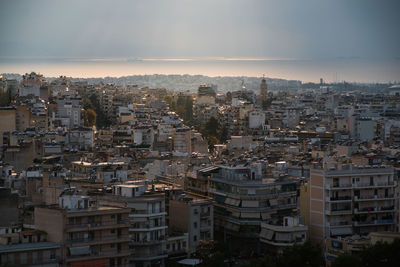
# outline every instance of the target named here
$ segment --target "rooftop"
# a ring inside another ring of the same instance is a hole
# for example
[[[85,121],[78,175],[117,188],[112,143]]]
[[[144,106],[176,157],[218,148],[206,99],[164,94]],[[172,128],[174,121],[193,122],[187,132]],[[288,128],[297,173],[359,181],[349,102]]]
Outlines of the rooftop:
[[[0,245],[0,253],[14,252],[18,252],[36,250],[51,249],[60,248],[60,244],[53,242],[38,242],[34,243],[26,243],[7,245]]]

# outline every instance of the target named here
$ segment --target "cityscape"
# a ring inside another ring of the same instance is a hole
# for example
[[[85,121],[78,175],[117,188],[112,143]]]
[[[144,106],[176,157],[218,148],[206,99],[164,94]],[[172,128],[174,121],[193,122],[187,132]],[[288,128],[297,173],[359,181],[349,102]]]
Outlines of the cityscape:
[[[395,1],[356,1],[359,5],[338,1],[298,3],[294,1],[207,1],[203,2],[171,0],[165,1],[73,1],[69,2],[35,1],[3,1],[0,6],[0,22],[6,26],[0,30],[0,230],[0,266],[90,267],[247,266],[283,267],[290,266],[398,266],[400,243],[399,183],[400,173],[400,36],[392,22],[400,5]],[[326,12],[326,19],[318,24],[304,16],[314,7]],[[336,40],[328,44],[324,41],[327,30]],[[385,43],[375,41],[364,46],[365,41],[386,38]],[[232,15],[249,20],[241,22],[232,19]],[[313,33],[316,29],[322,32],[317,38]],[[285,43],[296,36],[296,42]]]

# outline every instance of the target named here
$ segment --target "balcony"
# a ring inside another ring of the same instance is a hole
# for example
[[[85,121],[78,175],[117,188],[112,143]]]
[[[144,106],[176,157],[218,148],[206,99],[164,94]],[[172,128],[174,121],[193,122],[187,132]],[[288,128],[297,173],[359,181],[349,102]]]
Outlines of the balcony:
[[[140,213],[136,211],[135,212],[134,214],[129,214],[129,217],[132,218],[144,218],[149,217],[166,216],[167,214],[167,212],[163,211],[153,213],[149,213],[145,212],[147,213],[142,212],[144,213]]]
[[[130,239],[129,235],[115,235],[113,236],[95,237],[81,238],[69,239],[67,242],[71,245],[82,245],[82,243],[89,244],[111,243],[117,243],[128,242],[131,240]]]
[[[351,196],[340,196],[338,197],[327,197],[326,200],[328,202],[351,202],[352,200]]]
[[[394,219],[381,219],[379,220],[368,221],[356,222],[355,221],[354,226],[372,226],[381,225],[394,224]]]
[[[131,255],[131,251],[129,250],[113,250],[111,251],[92,251],[88,254],[84,255],[71,255],[67,256],[66,261],[88,260],[93,259],[99,258],[118,257],[130,256]]]
[[[95,230],[106,229],[111,228],[109,229],[117,228],[121,228],[130,226],[130,221],[128,220],[121,220],[117,221],[109,221],[93,222],[89,222],[74,224],[67,224],[67,231],[74,231],[91,230]]]
[[[348,221],[344,221],[340,222],[337,222],[329,223],[329,225],[331,228],[342,227],[347,227],[352,225],[352,222]]]
[[[352,186],[355,188],[369,188],[386,187],[392,187],[396,185],[397,184],[393,181],[391,182],[377,182],[370,184],[372,183],[357,183]]]
[[[156,226],[145,225],[141,226],[137,228],[129,228],[129,231],[132,232],[144,232],[160,230],[166,229],[169,227],[167,226]]]
[[[384,195],[378,195],[360,196],[355,196],[354,199],[356,201],[363,201],[380,200],[387,200],[394,199],[394,195],[392,194],[386,196]]]
[[[144,246],[157,245],[163,243],[164,243],[167,241],[163,238],[158,239],[160,240],[142,240],[138,241],[134,240],[131,241],[130,244],[136,246]]]
[[[326,189],[331,190],[343,190],[352,189],[352,184],[348,183],[344,183],[342,184],[336,185],[330,184],[326,184],[325,187]]]
[[[327,215],[348,215],[352,214],[352,210],[349,206],[348,208],[339,209],[335,209],[327,210],[325,211]]]
[[[383,206],[381,207],[365,207],[359,210],[358,209],[354,209],[354,213],[356,214],[360,214],[377,213],[394,212],[395,210],[394,206],[386,206],[388,207]]]

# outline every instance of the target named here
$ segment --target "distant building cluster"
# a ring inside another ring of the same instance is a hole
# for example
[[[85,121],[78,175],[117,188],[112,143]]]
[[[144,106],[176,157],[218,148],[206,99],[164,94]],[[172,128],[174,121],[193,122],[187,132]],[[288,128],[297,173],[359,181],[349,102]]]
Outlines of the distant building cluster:
[[[191,265],[201,264],[201,254],[209,254],[218,243],[223,244],[235,259],[249,259],[254,255],[281,254],[286,248],[309,241],[322,246],[328,266],[341,254],[356,252],[359,248],[399,237],[400,103],[399,86],[393,85],[381,92],[372,93],[350,90],[336,90],[322,82],[317,87],[276,91],[269,90],[266,78],[262,79],[258,91],[247,89],[244,82],[239,90],[220,92],[215,84],[198,84],[197,92],[185,90],[179,91],[99,82],[75,81],[63,76],[49,81],[42,75],[33,72],[23,75],[21,82],[0,77],[1,104],[0,111],[0,212],[0,266],[164,266],[172,264]]]

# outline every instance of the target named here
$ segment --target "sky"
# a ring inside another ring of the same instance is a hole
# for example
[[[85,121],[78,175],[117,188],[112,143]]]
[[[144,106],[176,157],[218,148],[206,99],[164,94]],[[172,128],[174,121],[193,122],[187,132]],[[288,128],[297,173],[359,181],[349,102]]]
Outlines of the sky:
[[[400,9],[400,1],[396,0],[203,0],[140,0],[134,1],[112,0],[70,0],[66,1],[50,0],[0,0],[0,60],[7,58],[195,58],[212,57],[298,59],[355,58],[400,59],[400,17],[398,13]]]

